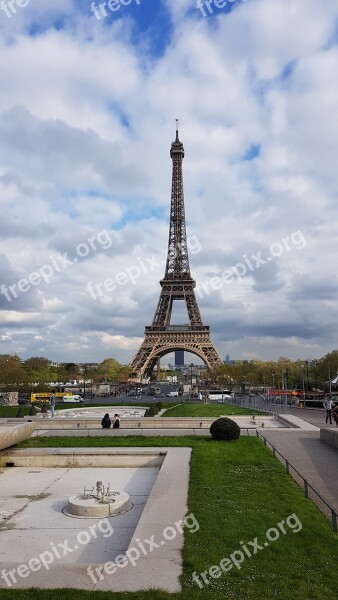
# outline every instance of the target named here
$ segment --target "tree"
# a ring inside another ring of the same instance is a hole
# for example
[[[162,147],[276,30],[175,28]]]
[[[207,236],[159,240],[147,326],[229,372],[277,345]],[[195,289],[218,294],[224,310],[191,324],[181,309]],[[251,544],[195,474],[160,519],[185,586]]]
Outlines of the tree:
[[[98,368],[96,372],[97,375],[101,381],[103,380],[108,381],[112,381],[116,380],[121,367],[120,363],[113,358],[107,358],[99,364]]]
[[[67,363],[64,367],[66,371],[66,379],[72,379],[74,380],[79,378],[80,374],[80,370],[78,366],[74,363]]]
[[[27,374],[27,381],[31,383],[39,382],[41,384],[48,383],[50,380],[50,376],[49,361],[47,358],[39,357],[31,357],[24,362],[23,366]]]
[[[121,366],[121,367],[117,375],[117,378],[118,382],[124,382],[128,380],[131,376],[132,374],[132,370],[128,365],[126,366]]]
[[[19,384],[25,384],[27,381],[27,374],[25,370],[22,365],[21,359],[16,355],[13,356],[9,355],[0,355],[0,384],[5,390],[10,391],[14,391],[18,389]]]
[[[34,371],[45,370],[49,368],[49,361],[47,358],[39,357],[32,357],[23,362],[24,369],[25,368],[27,372],[31,371]]]

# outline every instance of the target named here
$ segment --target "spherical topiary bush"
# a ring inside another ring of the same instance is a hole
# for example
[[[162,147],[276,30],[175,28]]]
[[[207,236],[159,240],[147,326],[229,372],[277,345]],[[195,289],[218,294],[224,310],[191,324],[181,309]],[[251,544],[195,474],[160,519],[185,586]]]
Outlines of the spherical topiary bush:
[[[212,423],[210,427],[210,432],[213,439],[218,440],[235,440],[239,438],[240,434],[240,428],[236,422],[230,419],[225,417],[221,417]]]

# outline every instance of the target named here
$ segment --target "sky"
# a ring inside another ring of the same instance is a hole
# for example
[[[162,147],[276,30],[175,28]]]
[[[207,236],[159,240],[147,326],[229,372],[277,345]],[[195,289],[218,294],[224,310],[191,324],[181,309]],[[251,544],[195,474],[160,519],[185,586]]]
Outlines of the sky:
[[[127,365],[142,343],[145,325],[151,325],[160,291],[159,280],[163,277],[168,240],[171,176],[170,146],[175,136],[175,118],[180,118],[180,138],[185,147],[184,170],[185,202],[191,273],[197,284],[196,295],[204,323],[210,327],[212,339],[221,357],[237,359],[317,358],[337,347],[338,317],[336,260],[338,233],[337,199],[338,101],[338,4],[327,0],[249,0],[197,6],[195,0],[117,0],[103,6],[82,0],[27,0],[11,6],[4,0],[0,11],[0,353],[19,354],[22,358],[45,356],[55,361],[96,362],[110,356]],[[181,305],[174,315],[174,322],[187,322]]]

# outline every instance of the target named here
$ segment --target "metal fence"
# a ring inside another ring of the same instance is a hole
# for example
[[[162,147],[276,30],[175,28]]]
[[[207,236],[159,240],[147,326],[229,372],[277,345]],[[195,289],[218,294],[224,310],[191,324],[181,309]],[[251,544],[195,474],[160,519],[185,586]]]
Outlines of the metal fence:
[[[311,499],[325,515],[330,518],[333,531],[337,534],[338,513],[313,487],[301,474],[260,432],[256,429],[256,436],[262,439],[265,446],[270,447],[274,457],[281,459],[285,466],[286,472],[292,476],[299,486],[303,488],[305,497]]]
[[[223,404],[227,404],[246,408],[260,412],[263,412],[275,415],[280,414],[284,414],[288,413],[293,410],[295,406],[290,399],[283,399],[271,398],[269,401],[259,396],[237,395],[230,399],[225,399]]]

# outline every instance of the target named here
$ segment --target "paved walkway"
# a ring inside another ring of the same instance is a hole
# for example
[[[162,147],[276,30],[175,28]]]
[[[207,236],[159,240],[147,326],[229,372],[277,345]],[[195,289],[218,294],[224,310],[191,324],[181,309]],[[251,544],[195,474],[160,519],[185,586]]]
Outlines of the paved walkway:
[[[325,444],[320,441],[320,430],[311,432],[298,430],[276,430],[274,431],[264,431],[263,435],[299,472],[328,503],[333,508],[338,512],[338,450]],[[320,509],[324,511],[323,503],[317,501],[314,495],[310,494],[311,498],[316,501]],[[299,478],[291,468],[289,473],[300,483]]]
[[[300,418],[318,427],[329,427],[335,428],[336,426],[335,422],[332,418],[332,425],[325,423],[326,415],[326,411],[323,409],[312,409],[314,408],[309,409],[305,408],[306,409],[300,409],[292,409],[291,414]]]

